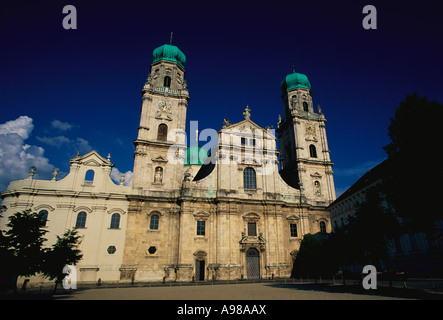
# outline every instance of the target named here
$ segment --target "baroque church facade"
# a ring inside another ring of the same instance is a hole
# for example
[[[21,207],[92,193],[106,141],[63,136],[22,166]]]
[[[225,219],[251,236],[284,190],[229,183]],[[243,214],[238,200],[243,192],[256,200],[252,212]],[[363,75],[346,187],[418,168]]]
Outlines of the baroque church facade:
[[[331,232],[331,224],[327,206],[335,200],[334,181],[325,128],[326,119],[320,107],[314,108],[309,80],[304,74],[293,72],[285,77],[281,84],[284,116],[279,116],[276,130],[261,127],[252,121],[252,110],[248,106],[243,110],[244,120],[234,124],[225,118],[223,128],[216,132],[218,143],[208,152],[197,145],[186,147],[186,118],[189,96],[185,75],[186,58],[179,48],[169,43],[155,49],[149,75],[142,91],[141,119],[135,144],[133,178],[131,186],[117,185],[110,178],[110,171],[114,164],[94,151],[71,159],[70,174],[58,181],[56,171],[50,181],[33,179],[34,167],[30,172],[29,178],[11,182],[5,192],[1,193],[3,210],[0,227],[4,230],[8,217],[18,211],[29,209],[42,214],[46,222],[48,243],[52,242],[68,228],[76,227],[82,238],[80,246],[84,256],[76,267],[78,282],[112,282],[217,280],[289,277],[303,235]]]

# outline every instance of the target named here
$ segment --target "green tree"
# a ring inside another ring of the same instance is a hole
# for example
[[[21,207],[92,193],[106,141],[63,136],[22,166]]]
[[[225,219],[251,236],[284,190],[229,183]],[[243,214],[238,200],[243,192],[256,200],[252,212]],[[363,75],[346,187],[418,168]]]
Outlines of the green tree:
[[[0,268],[4,275],[15,277],[15,287],[18,276],[31,276],[40,271],[44,255],[46,251],[42,246],[46,240],[44,236],[48,231],[43,229],[45,224],[37,213],[33,213],[29,210],[16,213],[9,217],[8,230],[1,235],[0,240],[2,259]]]
[[[62,272],[65,265],[76,265],[77,263],[83,256],[78,248],[80,241],[80,237],[74,227],[73,229],[67,230],[62,237],[57,236],[57,241],[45,254],[45,259],[42,270],[43,274],[51,280],[55,280],[54,292],[55,292],[59,283],[63,280],[66,275]]]
[[[378,270],[381,266],[379,262],[388,260],[389,250],[393,239],[400,235],[400,225],[396,216],[386,203],[382,197],[378,186],[374,186],[367,190],[365,194],[365,200],[357,206],[355,214],[349,217],[347,224],[343,227],[347,244],[347,253],[344,258],[349,262],[360,264],[373,264]]]
[[[402,217],[403,223],[408,232],[423,232],[427,235],[429,243],[432,247],[436,229],[435,220],[443,220],[443,212],[439,210],[441,189],[437,186],[443,178],[443,167],[438,163],[441,152],[438,148],[443,140],[443,105],[435,101],[430,101],[425,97],[420,97],[416,94],[408,95],[397,108],[388,130],[391,142],[383,148],[388,156],[390,167],[383,183],[383,192],[398,215]]]
[[[306,234],[303,238],[300,245],[300,249],[294,262],[292,273],[293,277],[305,276],[306,277],[312,277],[316,279],[319,277],[331,276],[336,269],[335,260],[333,260],[329,239],[326,236]]]

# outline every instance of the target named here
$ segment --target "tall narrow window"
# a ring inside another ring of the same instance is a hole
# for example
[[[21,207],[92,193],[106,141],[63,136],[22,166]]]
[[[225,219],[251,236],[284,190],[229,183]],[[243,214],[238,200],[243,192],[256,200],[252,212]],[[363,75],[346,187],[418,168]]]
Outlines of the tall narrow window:
[[[48,215],[48,211],[46,210],[41,210],[38,214],[40,221],[42,222],[43,226],[46,226],[47,219]]]
[[[112,229],[119,229],[120,219],[120,214],[118,213],[114,213],[111,218],[111,222],[110,227]]]
[[[308,106],[308,104],[305,100],[303,103],[303,111],[308,112],[309,111]]]
[[[158,129],[157,140],[161,141],[165,141],[167,140],[168,128],[166,124],[160,124],[158,127]]]
[[[249,168],[245,168],[244,173],[244,188],[247,189],[256,189],[256,174],[253,168],[247,167]]]
[[[322,221],[319,223],[320,227],[320,233],[322,234],[326,234],[326,223],[323,221]]]
[[[316,147],[314,145],[310,145],[309,148],[310,153],[310,157],[317,158],[317,156]]]
[[[171,84],[171,78],[169,76],[165,76],[164,79],[164,87],[168,87],[169,88]]]
[[[297,225],[295,224],[290,224],[290,236],[292,237],[296,237],[298,236],[297,229]]]
[[[256,236],[257,234],[256,227],[256,223],[254,222],[248,222],[248,236]]]
[[[91,169],[86,172],[85,177],[84,184],[87,185],[93,185],[94,177],[95,173],[94,170]]]
[[[241,140],[241,145],[247,145],[247,141],[246,138],[242,137]]]
[[[204,236],[205,234],[205,221],[197,221],[197,235],[199,235]]]
[[[86,212],[82,211],[83,212],[79,212],[77,216],[75,228],[85,228],[86,220],[87,216]]]
[[[155,214],[151,216],[150,223],[150,229],[153,230],[158,230],[159,226],[159,216]]]

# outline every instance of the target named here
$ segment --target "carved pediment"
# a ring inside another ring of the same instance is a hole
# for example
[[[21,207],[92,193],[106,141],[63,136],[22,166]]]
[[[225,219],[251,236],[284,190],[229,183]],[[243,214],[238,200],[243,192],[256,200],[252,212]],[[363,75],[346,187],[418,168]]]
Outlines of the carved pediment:
[[[300,218],[293,214],[291,215],[289,215],[285,218],[290,221],[295,221],[293,222],[300,220]]]
[[[321,178],[322,176],[320,173],[316,172],[312,174],[310,174],[311,177],[316,178]]]
[[[88,166],[94,166],[99,167],[100,165],[100,163],[94,159],[90,159],[88,160],[84,162],[83,161],[83,165]]]
[[[96,167],[105,166],[113,167],[115,165],[110,161],[110,157],[109,153],[107,158],[105,158],[101,156],[94,150],[92,150],[92,151],[80,157],[79,152],[76,157],[72,159],[70,159],[71,164],[90,166]]]
[[[252,213],[248,213],[244,215],[243,214],[243,219],[248,220],[246,221],[254,222],[259,220],[260,219],[260,215],[256,213],[250,212]]]
[[[165,163],[169,161],[162,156],[157,156],[157,157],[150,159],[154,162],[156,162]]]
[[[209,213],[202,211],[198,212],[193,214],[194,216],[197,220],[207,220],[209,217]]]

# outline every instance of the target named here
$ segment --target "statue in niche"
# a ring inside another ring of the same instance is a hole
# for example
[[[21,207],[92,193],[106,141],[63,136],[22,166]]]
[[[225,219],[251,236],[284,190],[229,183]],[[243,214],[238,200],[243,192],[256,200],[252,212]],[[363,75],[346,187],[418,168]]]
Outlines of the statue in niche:
[[[320,196],[321,196],[321,190],[320,183],[319,181],[315,181],[314,183],[315,191],[314,189],[315,195]]]
[[[163,175],[163,169],[161,167],[157,167],[155,170],[154,181],[154,183],[162,183]]]

